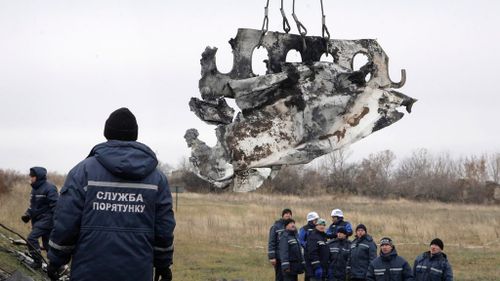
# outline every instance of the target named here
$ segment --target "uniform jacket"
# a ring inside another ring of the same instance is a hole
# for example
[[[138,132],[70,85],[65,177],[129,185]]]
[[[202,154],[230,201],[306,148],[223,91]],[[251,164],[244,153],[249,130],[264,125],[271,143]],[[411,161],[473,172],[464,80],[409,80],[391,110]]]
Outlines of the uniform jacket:
[[[58,192],[55,185],[47,181],[46,177],[47,173],[46,169],[41,167],[34,167],[29,169],[36,175],[37,181],[31,184],[32,188],[30,202],[30,206],[26,212],[26,214],[30,216],[33,228],[50,229],[53,227],[53,215],[58,198]]]
[[[366,276],[367,270],[370,263],[372,261],[376,258],[377,254],[377,247],[370,235],[367,234],[363,236],[352,241],[351,246],[351,257],[349,265],[349,269],[350,273],[353,278],[357,278],[364,279]]]
[[[326,277],[328,266],[330,251],[326,242],[327,242],[326,234],[318,231],[316,229],[308,235],[307,240],[305,254],[308,258],[305,258],[306,262],[306,274],[311,277],[314,277],[314,272],[316,268],[321,267]]]
[[[339,218],[339,219],[335,224],[333,223],[331,224],[326,232],[328,238],[330,239],[337,238],[337,232],[340,227],[344,227],[346,229],[348,237],[352,235],[353,233],[352,227],[349,221],[344,221],[343,218]]]
[[[347,268],[351,253],[350,254],[351,246],[351,242],[347,239],[339,240],[341,239],[336,239],[328,241],[328,246],[330,251],[329,264],[329,280],[346,280]]]
[[[453,281],[453,277],[452,268],[447,259],[446,254],[442,253],[435,255],[431,255],[429,251],[424,253],[417,257],[414,263],[413,272],[416,281]]]
[[[307,223],[307,224],[300,228],[299,233],[299,241],[302,247],[305,248],[308,235],[315,229],[315,226],[313,222],[311,221]]]
[[[280,259],[279,254],[279,242],[281,235],[284,230],[284,221],[285,220],[281,219],[276,221],[270,229],[269,233],[268,248],[268,258],[271,259]]]
[[[152,280],[153,265],[158,268],[167,267],[172,263],[173,247],[173,234],[175,222],[172,206],[172,199],[167,180],[164,174],[156,169],[158,162],[155,155],[150,148],[140,142],[111,140],[94,147],[88,157],[71,170],[61,191],[54,218],[54,228],[51,234],[49,244],[51,248],[48,255],[50,262],[56,266],[67,264],[72,257],[71,270],[71,280],[128,281],[141,280],[148,281]]]
[[[304,268],[305,266],[301,247],[299,243],[296,231],[289,231],[285,230],[280,237],[279,246],[281,265],[283,271],[290,269],[291,274],[300,274],[304,272]]]
[[[413,275],[412,270],[407,261],[398,255],[395,248],[388,254],[382,254],[374,260],[369,266],[366,278],[367,281],[413,281]]]

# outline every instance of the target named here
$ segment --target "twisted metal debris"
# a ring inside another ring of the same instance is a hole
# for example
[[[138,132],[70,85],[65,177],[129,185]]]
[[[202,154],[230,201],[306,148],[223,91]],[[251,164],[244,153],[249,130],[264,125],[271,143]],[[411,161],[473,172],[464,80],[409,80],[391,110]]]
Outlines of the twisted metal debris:
[[[376,40],[367,39],[357,40],[338,40],[321,37],[298,35],[249,29],[239,29],[236,38],[229,40],[234,56],[232,71],[224,75],[217,70],[215,56],[218,48],[206,48],[201,58],[202,76],[198,84],[202,99],[192,98],[189,104],[191,110],[202,120],[216,127],[217,144],[211,148],[199,139],[196,129],[186,130],[185,139],[192,152],[190,160],[199,176],[221,188],[232,185],[233,191],[248,191],[256,189],[267,179],[276,175],[282,165],[305,164],[318,157],[353,143],[401,119],[404,114],[396,110],[403,105],[409,113],[416,100],[394,90],[403,87],[407,73],[402,69],[400,82],[393,82],[388,75],[388,57]],[[256,76],[252,71],[252,55],[255,49],[261,46],[268,51],[267,70],[266,75]],[[368,56],[368,62],[358,70],[353,70],[353,58],[360,53]],[[302,63],[286,63],[286,55],[291,50],[297,50],[302,56]],[[235,99],[240,111],[235,118],[234,111],[226,102],[225,98]],[[333,56],[333,62],[320,62],[323,53]]]

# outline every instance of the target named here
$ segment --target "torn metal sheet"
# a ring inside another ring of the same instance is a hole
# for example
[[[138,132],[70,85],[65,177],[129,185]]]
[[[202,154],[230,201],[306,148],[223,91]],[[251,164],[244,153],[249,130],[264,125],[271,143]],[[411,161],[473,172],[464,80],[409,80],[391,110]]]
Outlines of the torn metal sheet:
[[[233,69],[225,75],[218,71],[215,62],[216,48],[207,48],[201,57],[202,75],[199,84],[200,92],[203,100],[191,99],[190,108],[201,119],[207,123],[217,125],[217,146],[209,147],[198,138],[197,130],[187,130],[185,138],[192,151],[191,162],[195,167],[199,176],[220,187],[226,187],[232,184],[235,191],[249,191],[258,188],[266,179],[276,174],[281,165],[305,164],[316,158],[350,144],[401,119],[404,114],[396,110],[403,105],[409,113],[416,100],[394,90],[404,85],[406,72],[401,70],[401,82],[393,82],[388,75],[388,57],[375,40],[368,39],[356,40],[327,40],[321,37],[304,37],[306,49],[300,35],[269,32],[262,37],[261,45],[268,50],[267,75],[257,76],[252,72],[252,54],[261,39],[261,30],[239,29],[236,38],[230,40],[234,57]],[[353,58],[360,53],[365,54],[370,61],[359,70],[353,70]],[[300,51],[303,63],[285,63],[286,55],[291,50]],[[233,112],[227,104],[225,98],[235,99],[240,111],[233,120]],[[325,52],[333,57],[334,62],[319,62]]]

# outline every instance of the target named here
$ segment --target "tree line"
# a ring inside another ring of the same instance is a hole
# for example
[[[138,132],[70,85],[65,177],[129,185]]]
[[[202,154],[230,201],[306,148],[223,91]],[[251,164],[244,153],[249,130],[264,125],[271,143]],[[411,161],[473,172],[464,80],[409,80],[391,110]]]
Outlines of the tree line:
[[[489,204],[500,204],[500,153],[486,154],[479,156],[472,156],[456,158],[447,153],[433,154],[425,149],[417,149],[409,156],[398,159],[390,149],[371,154],[363,159],[355,161],[350,160],[351,152],[347,150],[339,150],[331,153],[306,165],[284,166],[275,178],[267,181],[255,192],[297,195],[304,196],[315,196],[329,193],[336,194],[358,195],[385,199],[390,198],[396,199],[401,198],[422,201],[434,200],[444,202],[455,202]],[[197,177],[186,157],[175,167],[165,163],[160,163],[158,168],[170,175],[170,185],[179,185],[184,187],[187,191],[209,193],[226,192]],[[7,191],[16,183],[24,180],[28,183],[25,175],[13,170],[0,170],[0,194]],[[64,176],[56,173],[50,173],[48,178],[60,187],[64,181]]]
[[[357,195],[380,198],[403,198],[413,200],[425,201],[432,200],[446,202],[454,202],[496,204],[500,203],[500,153],[455,158],[446,153],[436,155],[423,148],[414,151],[410,156],[399,159],[390,149],[371,154],[363,159],[355,161],[350,161],[351,152],[347,150],[339,150],[325,156],[311,164],[304,165],[284,166],[275,178],[266,182],[257,192],[312,196],[328,193],[336,193]],[[216,188],[196,177],[186,160],[176,169],[176,183],[185,186],[187,190],[198,192],[221,192]]]

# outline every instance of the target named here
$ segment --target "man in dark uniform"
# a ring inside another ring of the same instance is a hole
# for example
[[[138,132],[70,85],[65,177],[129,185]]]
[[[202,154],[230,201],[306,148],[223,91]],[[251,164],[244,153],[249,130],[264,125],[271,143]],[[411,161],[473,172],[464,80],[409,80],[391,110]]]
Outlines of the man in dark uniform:
[[[367,234],[367,227],[363,224],[359,224],[356,228],[356,238],[352,241],[351,246],[351,258],[349,262],[348,270],[348,274],[351,278],[352,281],[362,281],[366,280],[366,276],[369,264],[376,258],[377,254],[377,247],[371,236]]]
[[[50,244],[48,274],[53,280],[57,278],[57,269],[71,260],[71,280],[86,281],[152,281],[155,268],[155,279],[172,280],[171,266],[173,257],[173,232],[176,225],[172,208],[172,198],[166,176],[157,168],[158,162],[154,152],[147,146],[137,141],[138,129],[136,118],[127,108],[121,108],[110,114],[105,124],[104,135],[108,141],[94,147],[87,158],[74,167],[69,173],[60,194],[54,217],[54,227],[50,237]]]
[[[307,220],[307,224],[300,228],[299,233],[299,241],[304,251],[306,247],[306,243],[308,235],[315,229],[317,221],[320,218],[317,212],[312,211],[308,213],[306,218]],[[305,273],[304,280],[305,281],[309,281],[309,276]]]
[[[307,255],[306,262],[306,273],[310,278],[311,281],[321,281],[326,280],[328,267],[329,257],[330,251],[326,243],[327,239],[325,231],[326,225],[326,221],[323,219],[318,219],[315,230],[310,233],[307,238],[306,248],[305,255]]]
[[[414,275],[416,281],[453,281],[453,275],[452,268],[447,258],[447,255],[443,252],[444,244],[442,240],[438,238],[436,238],[431,241],[430,246],[430,250],[424,253],[417,257],[414,263],[413,270]]]
[[[328,245],[330,252],[329,264],[328,277],[328,281],[345,281],[347,274],[347,268],[350,257],[351,243],[347,238],[347,231],[342,227],[337,230],[337,238],[329,241]]]
[[[326,232],[327,238],[332,239],[336,238],[337,236],[337,232],[340,227],[342,227],[347,231],[347,235],[348,237],[352,235],[353,234],[352,227],[350,223],[350,222],[344,220],[344,215],[342,210],[338,209],[335,209],[331,211],[332,223]]]
[[[279,242],[281,235],[285,229],[285,221],[292,218],[292,211],[287,208],[282,210],[281,219],[277,220],[270,229],[269,233],[268,248],[268,257],[270,262],[275,270],[275,281],[283,281],[283,277],[282,273],[281,264],[279,253]]]
[[[53,214],[58,198],[58,192],[55,185],[47,181],[47,170],[42,167],[32,167],[29,174],[32,188],[31,195],[30,206],[21,218],[23,222],[28,223],[31,219],[32,229],[27,239],[29,251],[34,261],[32,267],[36,269],[40,268],[42,265],[42,258],[40,248],[39,239],[42,238],[42,243],[45,250],[49,251],[49,236],[53,226]]]
[[[285,230],[280,238],[279,245],[280,256],[281,262],[281,266],[283,273],[283,281],[298,281],[298,274],[304,273],[304,268],[305,266],[301,247],[298,240],[296,227],[295,226],[295,222],[292,218],[285,221]]]
[[[413,281],[413,275],[412,270],[410,266],[406,260],[398,255],[392,240],[387,237],[385,237],[380,240],[380,256],[373,260],[373,261],[369,266],[366,279],[368,281]]]

